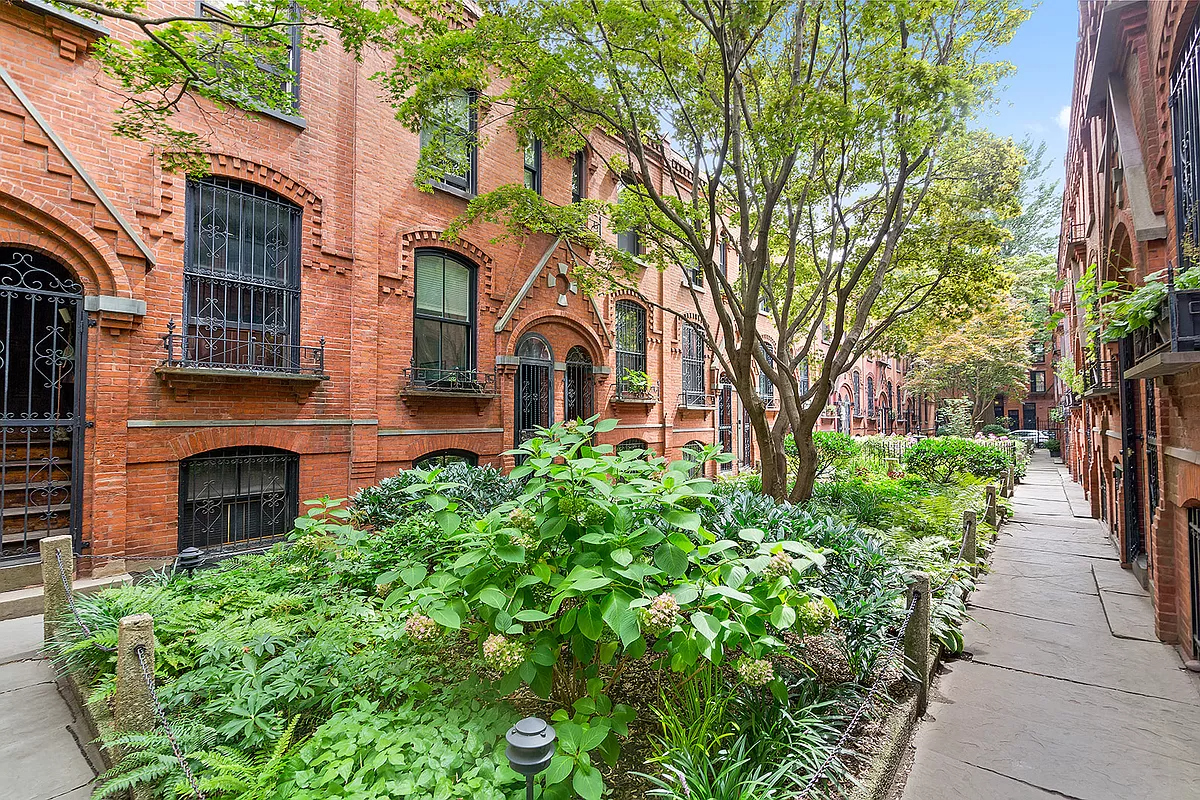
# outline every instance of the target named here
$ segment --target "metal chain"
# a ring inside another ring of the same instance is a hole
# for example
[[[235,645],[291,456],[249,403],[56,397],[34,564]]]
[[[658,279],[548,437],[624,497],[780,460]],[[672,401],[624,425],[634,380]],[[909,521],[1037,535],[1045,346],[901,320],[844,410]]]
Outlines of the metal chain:
[[[67,580],[60,550],[55,549],[55,555],[61,580],[68,605],[78,625],[90,639],[94,639],[95,634],[82,618],[76,606],[71,589]],[[106,652],[115,652],[116,648],[109,647],[94,641],[91,643],[99,649]]]
[[[158,698],[153,675],[149,672],[145,659],[146,649],[144,645],[138,645],[135,649],[135,653],[152,702],[155,713],[159,722],[167,736],[175,756],[182,769],[195,797],[199,800],[205,800],[205,795],[200,789],[196,779],[185,757]]]

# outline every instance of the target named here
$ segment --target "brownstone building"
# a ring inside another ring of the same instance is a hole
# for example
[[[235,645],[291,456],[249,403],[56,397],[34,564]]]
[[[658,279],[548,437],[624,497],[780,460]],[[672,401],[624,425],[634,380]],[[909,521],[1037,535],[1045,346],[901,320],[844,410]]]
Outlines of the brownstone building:
[[[1106,522],[1121,560],[1152,591],[1157,636],[1178,645],[1192,658],[1200,657],[1200,341],[1200,293],[1175,286],[1186,270],[1199,269],[1193,247],[1200,224],[1196,211],[1200,192],[1200,39],[1195,0],[1110,2],[1081,2],[1058,269],[1068,288],[1055,294],[1056,305],[1065,315],[1058,340],[1083,374],[1083,395],[1066,394],[1062,400],[1069,411],[1068,465],[1089,496],[1092,515]],[[1109,343],[1088,329],[1086,314],[1104,306],[1072,288],[1085,276],[1084,289],[1112,280],[1127,290],[1153,282],[1165,284],[1153,322]]]

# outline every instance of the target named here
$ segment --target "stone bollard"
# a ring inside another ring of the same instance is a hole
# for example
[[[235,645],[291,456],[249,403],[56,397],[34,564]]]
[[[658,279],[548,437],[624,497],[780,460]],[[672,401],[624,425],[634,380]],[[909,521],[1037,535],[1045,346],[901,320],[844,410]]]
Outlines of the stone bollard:
[[[986,488],[986,506],[984,519],[985,523],[993,528],[997,528],[997,493],[995,485],[988,485]]]
[[[1003,477],[1002,490],[1001,496],[1008,498],[1012,497],[1014,488],[1013,477],[1013,471],[1011,467],[1006,470],[1006,471]]]
[[[122,618],[119,622],[114,721],[118,732],[149,732],[155,727],[155,712],[153,702],[137,652],[139,647],[144,648],[143,658],[149,675],[154,676],[154,625],[152,616],[148,614],[137,614]]]
[[[978,561],[977,524],[977,515],[975,511],[967,510],[963,512],[963,532],[960,559],[971,565],[973,575]]]
[[[39,542],[41,557],[43,591],[44,641],[50,641],[57,631],[61,620],[69,609],[68,595],[72,588],[74,567],[73,544],[73,537],[69,535],[42,538]],[[62,571],[59,570],[59,560],[56,555],[61,557]],[[63,584],[63,574],[66,579],[66,588]]]
[[[916,714],[918,718],[925,713],[928,703],[928,689],[930,670],[930,619],[931,609],[930,576],[925,573],[912,573],[913,582],[910,588],[912,600],[915,604],[915,609],[905,631],[903,646],[906,664],[915,676],[916,700]]]

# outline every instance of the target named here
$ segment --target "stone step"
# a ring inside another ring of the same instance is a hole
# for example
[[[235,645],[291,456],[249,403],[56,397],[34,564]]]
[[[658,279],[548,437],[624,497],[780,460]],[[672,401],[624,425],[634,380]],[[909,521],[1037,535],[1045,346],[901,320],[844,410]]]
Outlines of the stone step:
[[[43,587],[39,585],[27,588],[0,592],[0,621],[43,613]],[[133,581],[131,576],[125,573],[117,575],[78,579],[74,581],[73,588],[76,593],[94,593],[106,588],[125,584]]]

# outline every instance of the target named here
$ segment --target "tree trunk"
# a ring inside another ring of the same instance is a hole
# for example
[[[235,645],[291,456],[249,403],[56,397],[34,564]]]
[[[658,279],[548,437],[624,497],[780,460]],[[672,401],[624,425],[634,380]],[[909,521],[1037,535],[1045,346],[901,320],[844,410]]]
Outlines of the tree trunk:
[[[760,402],[749,407],[751,421],[759,451],[761,469],[763,493],[778,501],[784,501],[787,496],[787,476],[786,454],[781,437],[774,437],[766,419],[765,410]]]
[[[811,498],[817,477],[817,454],[813,439],[812,425],[801,425],[799,430],[794,430],[793,435],[797,451],[797,465],[794,482],[789,495],[789,500],[793,503],[804,502]]]

